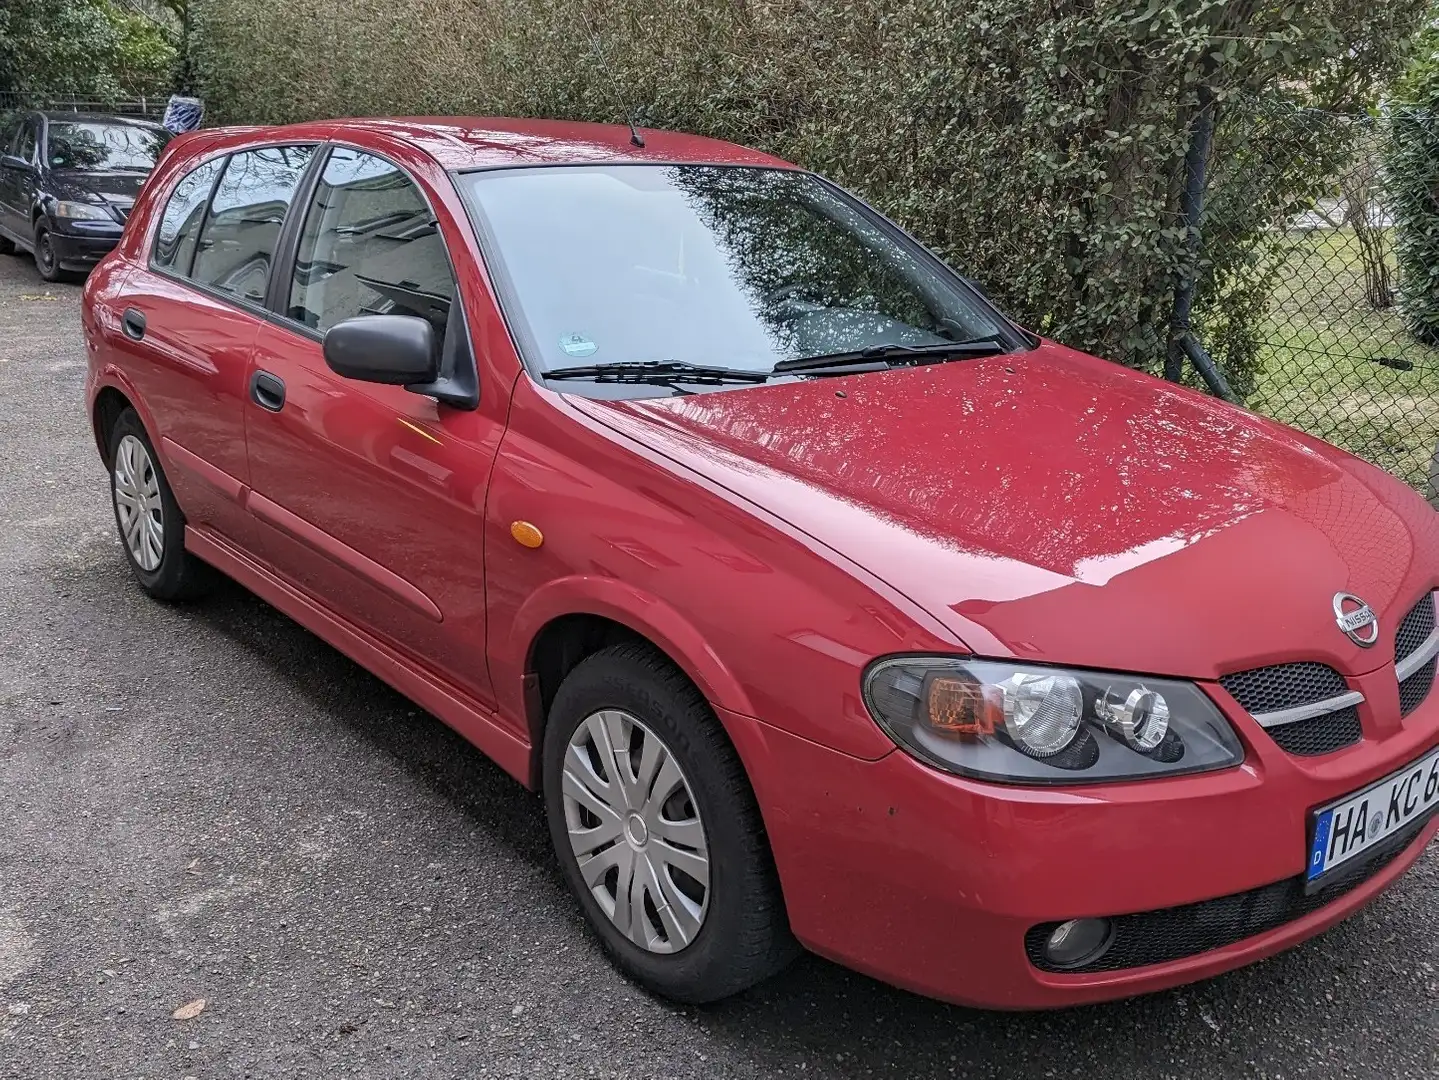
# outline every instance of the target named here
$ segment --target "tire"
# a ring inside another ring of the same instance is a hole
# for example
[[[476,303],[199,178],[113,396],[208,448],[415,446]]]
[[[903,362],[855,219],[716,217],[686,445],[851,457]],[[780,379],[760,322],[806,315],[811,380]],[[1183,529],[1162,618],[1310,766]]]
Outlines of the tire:
[[[640,644],[609,647],[586,658],[563,680],[550,710],[543,747],[545,803],[551,838],[566,881],[606,951],[622,971],[645,988],[676,1001],[698,1005],[733,995],[777,973],[797,955],[758,807],[738,757],[701,694],[668,660]],[[629,754],[602,759],[608,745],[628,745]],[[698,867],[697,856],[707,861],[703,883],[686,871]],[[667,920],[654,900],[656,892],[666,899]],[[637,886],[621,890],[627,868]],[[581,836],[579,855],[571,838],[571,824]],[[638,904],[620,903],[621,894],[640,897]],[[653,777],[648,798],[639,776]],[[626,919],[625,910],[641,912],[638,919]]]
[[[43,224],[37,224],[35,231],[33,256],[36,268],[41,278],[47,282],[55,283],[68,280],[70,275],[61,268],[59,259],[54,250],[49,229]]]
[[[13,241],[0,235],[0,256],[16,254],[17,250]]]
[[[123,551],[138,584],[151,596],[164,602],[196,598],[206,592],[213,580],[213,570],[184,549],[185,520],[137,413],[128,407],[117,417],[110,435],[109,453],[112,505]]]

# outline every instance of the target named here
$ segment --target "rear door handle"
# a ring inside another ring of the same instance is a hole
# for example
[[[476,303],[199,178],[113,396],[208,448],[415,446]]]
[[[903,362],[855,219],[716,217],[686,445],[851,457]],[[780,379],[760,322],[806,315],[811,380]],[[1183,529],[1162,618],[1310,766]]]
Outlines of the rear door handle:
[[[141,340],[144,336],[146,328],[146,320],[143,314],[134,308],[128,308],[123,311],[121,323],[124,334],[134,340]]]
[[[257,370],[252,377],[250,387],[251,397],[256,403],[268,411],[277,412],[283,408],[285,397],[285,385],[282,379],[266,371]]]

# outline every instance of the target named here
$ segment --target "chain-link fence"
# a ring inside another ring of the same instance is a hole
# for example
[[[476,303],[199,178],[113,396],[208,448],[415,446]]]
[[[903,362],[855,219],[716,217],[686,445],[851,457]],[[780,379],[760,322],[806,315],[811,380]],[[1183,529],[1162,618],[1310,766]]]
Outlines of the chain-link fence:
[[[1243,198],[1246,187],[1278,172],[1312,169],[1318,200],[1305,200],[1246,240],[1253,251],[1248,273],[1265,280],[1266,305],[1248,325],[1253,338],[1253,380],[1244,400],[1251,408],[1339,445],[1395,473],[1433,499],[1439,475],[1432,464],[1439,441],[1439,157],[1439,116],[1411,111],[1391,111],[1375,117],[1342,116],[1310,110],[1270,107],[1232,116],[1221,126],[1210,178],[1210,202]],[[1205,325],[1202,313],[1195,319],[1200,338],[1224,336],[1224,327]],[[1205,246],[1230,237],[1209,234],[1206,216]]]

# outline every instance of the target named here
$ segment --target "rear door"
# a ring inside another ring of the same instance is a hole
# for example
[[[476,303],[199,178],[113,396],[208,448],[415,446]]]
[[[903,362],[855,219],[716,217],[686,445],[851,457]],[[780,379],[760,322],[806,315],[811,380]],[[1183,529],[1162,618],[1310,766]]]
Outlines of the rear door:
[[[248,436],[252,512],[268,526],[262,554],[330,607],[486,703],[492,700],[484,654],[483,518],[485,485],[503,429],[505,392],[499,388],[481,388],[492,398],[478,412],[454,408],[401,388],[346,380],[330,370],[323,359],[322,334],[341,320],[366,314],[405,314],[427,318],[446,345],[473,361],[453,266],[428,196],[407,170],[376,154],[336,145],[326,159],[296,236],[293,272],[271,297],[283,317],[262,328],[255,343]]]
[[[147,261],[132,274],[125,291],[120,345],[130,356],[125,368],[154,414],[162,459],[191,525],[208,526],[248,547],[255,527],[241,505],[248,469],[245,446],[247,383],[251,350],[262,322],[269,267],[283,219],[314,149],[314,145],[251,148],[203,161],[180,178],[168,196]]]

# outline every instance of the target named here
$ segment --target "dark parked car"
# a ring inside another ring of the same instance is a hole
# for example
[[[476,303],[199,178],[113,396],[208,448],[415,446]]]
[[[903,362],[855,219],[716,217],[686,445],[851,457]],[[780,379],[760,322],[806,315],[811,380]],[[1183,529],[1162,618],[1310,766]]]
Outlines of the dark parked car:
[[[38,271],[46,281],[57,281],[70,272],[86,272],[117,244],[136,195],[171,135],[160,125],[140,119],[89,114],[32,112],[14,115],[0,125],[0,253],[33,252]]]

